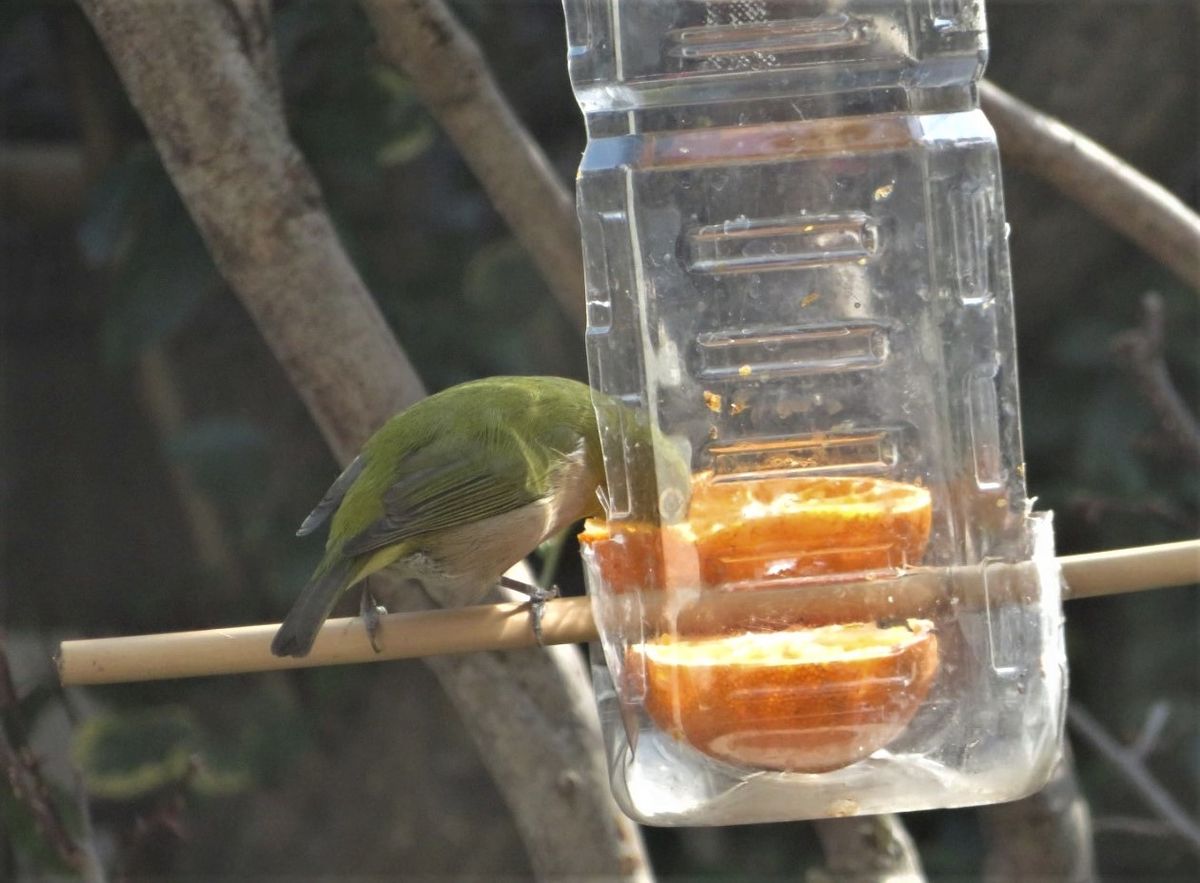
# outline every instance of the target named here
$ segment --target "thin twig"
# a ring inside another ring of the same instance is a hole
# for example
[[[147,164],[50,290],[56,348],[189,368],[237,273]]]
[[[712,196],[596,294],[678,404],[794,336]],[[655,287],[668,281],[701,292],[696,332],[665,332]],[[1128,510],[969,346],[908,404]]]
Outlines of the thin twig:
[[[362,0],[376,31],[382,56],[408,74],[419,97],[442,126],[489,195],[492,202],[532,258],[566,316],[582,331],[584,325],[583,266],[578,223],[572,191],[562,182],[542,150],[506,102],[479,47],[441,0]]]
[[[1153,256],[1195,289],[1200,290],[1200,217],[1178,198],[1081,133],[1026,104],[987,80],[978,85],[983,109],[996,130],[1003,158],[1048,182]]]
[[[1144,761],[1157,747],[1163,731],[1170,716],[1170,706],[1168,702],[1160,699],[1154,702],[1148,712],[1142,727],[1134,741],[1129,748],[1131,754]]]
[[[1113,340],[1113,349],[1128,370],[1156,416],[1162,431],[1173,447],[1194,464],[1200,465],[1200,425],[1172,381],[1163,354],[1165,335],[1164,308],[1162,296],[1154,292],[1147,292],[1142,299],[1142,319],[1139,327],[1122,332]]]
[[[1095,834],[1118,833],[1144,837],[1163,838],[1174,838],[1177,834],[1172,827],[1161,820],[1136,817],[1116,816],[1094,818],[1093,827]]]
[[[69,831],[42,774],[39,759],[31,747],[27,731],[19,710],[19,695],[12,675],[3,635],[0,635],[0,767],[17,801],[24,806],[32,818],[39,833],[67,867],[80,871],[85,868],[85,854]]]
[[[1068,720],[1074,732],[1103,757],[1119,772],[1149,807],[1185,841],[1194,853],[1200,856],[1200,827],[1174,799],[1148,770],[1136,752],[1120,743],[1084,708],[1078,702],[1071,702],[1068,709]]]
[[[193,551],[202,567],[222,584],[225,595],[233,599],[245,593],[247,580],[240,563],[232,551],[220,513],[211,498],[199,488],[186,468],[173,460],[167,463],[169,477],[189,532]],[[142,353],[137,363],[137,386],[142,405],[160,440],[164,445],[183,431],[186,421],[183,399],[168,356],[162,346],[155,345]]]

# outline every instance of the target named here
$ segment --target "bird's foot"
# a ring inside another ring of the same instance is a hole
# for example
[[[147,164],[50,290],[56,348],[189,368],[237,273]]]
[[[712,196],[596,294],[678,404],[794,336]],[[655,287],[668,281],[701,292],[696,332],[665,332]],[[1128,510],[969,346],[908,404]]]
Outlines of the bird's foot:
[[[360,616],[363,620],[364,624],[371,646],[376,653],[383,652],[379,642],[379,636],[381,625],[381,616],[388,613],[387,608],[377,602],[368,587],[364,586],[360,598]]]
[[[502,575],[500,582],[501,586],[526,594],[530,598],[529,603],[532,629],[536,640],[539,646],[544,646],[542,623],[546,602],[559,596],[560,592],[557,586],[551,586],[547,588],[528,584]]]

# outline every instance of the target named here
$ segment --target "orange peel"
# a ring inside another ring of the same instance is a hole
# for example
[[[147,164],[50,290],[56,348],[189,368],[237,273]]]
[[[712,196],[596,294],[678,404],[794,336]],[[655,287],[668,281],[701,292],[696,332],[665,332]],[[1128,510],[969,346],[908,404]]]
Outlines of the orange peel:
[[[698,638],[664,637],[630,647],[626,661],[631,671],[644,671],[646,688],[644,707],[651,720],[663,731],[714,758],[737,765],[790,772],[818,773],[837,769],[861,760],[893,741],[910,722],[927,693],[938,669],[938,642],[931,621],[910,619],[906,624],[886,627],[866,622]]]
[[[726,586],[737,583],[761,583],[816,576],[901,568],[921,561],[931,530],[931,495],[925,487],[878,478],[826,476],[715,482],[707,473],[694,479],[687,520],[666,526],[588,519],[578,540],[592,552],[596,567],[611,591],[620,592],[642,589]]]

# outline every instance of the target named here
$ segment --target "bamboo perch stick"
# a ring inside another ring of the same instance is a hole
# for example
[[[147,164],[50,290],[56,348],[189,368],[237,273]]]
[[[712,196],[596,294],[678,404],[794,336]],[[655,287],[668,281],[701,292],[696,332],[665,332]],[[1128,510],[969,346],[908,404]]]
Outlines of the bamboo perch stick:
[[[1111,550],[1102,552],[1060,557],[1059,561],[1067,586],[1063,596],[1066,600],[1185,585],[1200,582],[1200,539],[1157,545]]]
[[[311,667],[524,647],[534,644],[527,604],[512,602],[414,613],[389,614],[381,617],[378,654],[372,650],[359,617],[328,620],[309,654],[304,658],[274,657],[268,648],[278,624],[62,642],[57,661],[63,686],[130,682]],[[1181,542],[1058,558],[1067,586],[1063,597],[1074,599],[1200,582],[1200,539]],[[864,604],[875,610],[886,610],[894,595],[902,595],[907,606],[892,609],[897,614],[926,609],[943,594],[947,572],[927,569],[897,580],[836,587],[840,602]],[[598,637],[588,598],[555,599],[546,604],[542,632],[546,644],[583,643]],[[985,583],[978,568],[953,568],[949,572],[954,591],[969,603],[998,603],[991,569]],[[763,602],[751,593],[715,593],[706,609],[717,615],[727,615]],[[1009,594],[1021,587],[1020,571],[1029,565],[1009,565],[1014,578],[1007,580]],[[805,588],[805,597],[811,599],[817,589]],[[783,607],[795,600],[784,595]],[[994,593],[988,598],[981,589]]]

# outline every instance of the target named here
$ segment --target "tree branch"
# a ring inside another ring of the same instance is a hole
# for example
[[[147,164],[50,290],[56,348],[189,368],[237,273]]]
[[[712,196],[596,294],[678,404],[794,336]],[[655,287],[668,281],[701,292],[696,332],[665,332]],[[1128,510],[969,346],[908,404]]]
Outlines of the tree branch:
[[[276,85],[260,72],[267,54],[260,49],[247,55],[246,44],[266,32],[243,19],[245,8],[263,8],[242,0],[218,3],[183,0],[79,0],[106,47],[175,184],[205,238],[221,272],[245,304],[340,461],[347,462],[368,434],[401,406],[420,397],[422,385],[337,240],[311,172],[287,134]],[[578,654],[566,648],[552,653],[497,654],[439,663],[432,666],[467,722],[500,789],[515,812],[537,871],[542,875],[587,874],[614,880],[643,879],[648,875],[637,831],[612,803],[586,671]],[[423,602],[410,594],[409,605]]]
[[[1169,825],[1175,834],[1184,840],[1195,854],[1200,855],[1200,827],[1153,776],[1146,767],[1138,750],[1124,747],[1106,730],[1095,717],[1077,702],[1071,702],[1068,708],[1068,722],[1075,733],[1114,767],[1161,820]]]
[[[406,72],[419,96],[438,121],[488,193],[492,202],[532,258],[567,317],[582,331],[585,313],[581,246],[573,193],[559,178],[541,148],[529,134],[503,97],[477,44],[441,0],[361,0],[376,30],[382,57]]]
[[[188,470],[178,463],[168,459],[166,468],[189,533],[193,551],[199,563],[222,584],[225,597],[232,598],[246,591],[248,582],[230,546],[219,510],[208,495],[197,486]],[[182,396],[176,383],[169,357],[161,346],[155,346],[142,353],[137,364],[137,387],[145,413],[164,447],[183,430],[186,421]]]
[[[983,109],[996,130],[1003,158],[1043,179],[1128,238],[1174,272],[1191,287],[1200,291],[1200,217],[1173,194],[1074,129],[1026,104],[985,79],[978,86]]]
[[[898,815],[885,814],[852,818],[817,819],[814,823],[825,857],[824,867],[810,871],[806,876],[806,883],[919,883],[926,879],[916,847]]]
[[[1124,816],[1097,817],[1093,823],[1094,831],[1099,834],[1117,833],[1140,837],[1163,838],[1172,838],[1176,836],[1175,831],[1167,824],[1158,820]]]
[[[1090,811],[1076,778],[1069,746],[1064,744],[1064,752],[1045,786],[1036,793],[1018,801],[981,807],[978,812],[983,826],[987,849],[984,865],[984,880],[988,883],[1022,880],[1053,880],[1065,883],[1089,883],[1097,877]]]
[[[78,872],[88,872],[89,879],[94,878],[88,856],[68,829],[41,771],[40,763],[29,742],[29,737],[19,711],[19,696],[12,674],[5,645],[4,636],[0,633],[0,773],[7,782],[17,802],[24,806],[32,818],[38,832],[64,865]]]
[[[1159,424],[1170,445],[1195,465],[1200,465],[1200,426],[1172,381],[1163,354],[1163,347],[1165,336],[1162,296],[1152,292],[1142,297],[1142,321],[1140,327],[1123,332],[1114,339],[1112,347],[1127,368],[1158,419]]]

